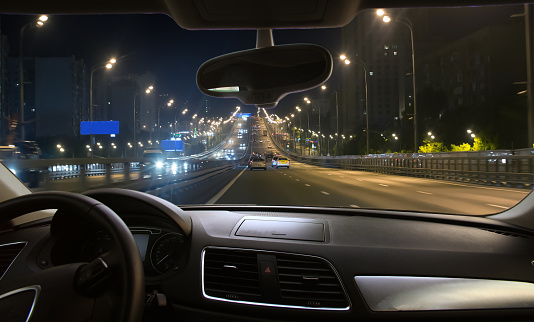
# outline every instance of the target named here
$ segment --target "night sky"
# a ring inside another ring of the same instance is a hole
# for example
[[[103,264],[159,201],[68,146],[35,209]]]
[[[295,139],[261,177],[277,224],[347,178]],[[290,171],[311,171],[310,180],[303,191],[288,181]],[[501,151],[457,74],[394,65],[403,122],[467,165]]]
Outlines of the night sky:
[[[115,75],[150,72],[155,75],[157,93],[167,93],[179,104],[189,101],[190,107],[202,107],[202,100],[206,98],[196,87],[196,72],[202,63],[210,58],[231,52],[255,48],[256,32],[252,30],[206,31],[190,31],[182,29],[169,17],[162,15],[112,15],[90,16],[60,16],[51,16],[44,28],[26,31],[24,38],[24,54],[45,57],[74,55],[78,59],[83,59],[89,68],[95,64],[104,62],[111,57],[117,57],[119,61],[111,72]],[[522,13],[522,6],[509,7],[471,8],[457,10],[450,9],[432,12],[428,33],[434,37],[457,38],[493,22],[507,18],[511,13]],[[274,30],[274,44],[297,43],[312,43],[321,45],[327,48],[335,59],[341,52],[341,29],[326,29],[322,30]],[[10,56],[18,56],[19,31],[22,26],[39,16],[1,15],[1,32],[9,37]],[[246,112],[255,112],[256,108],[252,106],[246,107],[235,99],[221,99],[209,98],[210,104],[216,114],[227,115],[238,105],[242,106]],[[283,109],[302,97],[302,93],[287,96],[280,104],[278,109]],[[336,62],[330,84],[340,88],[340,73]]]

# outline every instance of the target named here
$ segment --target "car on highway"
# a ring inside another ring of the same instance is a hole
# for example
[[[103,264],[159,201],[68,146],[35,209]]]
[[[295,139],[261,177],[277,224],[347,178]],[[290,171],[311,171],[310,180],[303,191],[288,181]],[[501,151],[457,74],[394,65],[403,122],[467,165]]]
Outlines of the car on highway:
[[[290,166],[290,160],[286,157],[281,156],[277,158],[275,166],[277,167],[275,168],[283,168],[281,167],[289,168]]]
[[[0,321],[207,322],[380,321],[534,321],[534,159],[532,118],[532,4],[512,0],[414,1],[355,0],[275,1],[263,0],[41,1],[0,1],[0,92],[2,148],[17,140],[38,142],[43,154],[52,158],[6,158],[0,168]],[[246,171],[268,166],[249,139],[244,150],[237,149],[237,125],[266,133],[281,154],[270,163],[277,167],[292,163],[290,171]],[[144,177],[142,162],[163,157],[164,141],[181,154],[174,161],[176,176]],[[45,168],[42,178],[31,188],[11,171],[12,166]],[[239,161],[227,161],[225,149],[232,149]]]
[[[271,162],[271,166],[274,167],[276,167],[279,156],[278,155],[274,155],[272,158]]]
[[[148,178],[150,177],[163,176],[167,174],[168,168],[170,166],[167,160],[167,153],[163,148],[148,148],[143,150],[143,156],[144,160],[140,163],[142,166],[141,172],[144,177]]]
[[[267,169],[267,165],[265,159],[261,157],[257,156],[250,158],[248,164],[248,168],[251,170],[257,169],[261,169],[265,170]]]

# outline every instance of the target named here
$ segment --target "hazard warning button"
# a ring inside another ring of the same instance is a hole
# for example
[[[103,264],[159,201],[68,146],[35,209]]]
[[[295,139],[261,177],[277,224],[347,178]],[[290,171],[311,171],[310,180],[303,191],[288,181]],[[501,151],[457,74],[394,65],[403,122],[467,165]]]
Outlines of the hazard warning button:
[[[273,262],[269,261],[265,261],[261,260],[260,263],[261,274],[263,275],[270,276],[274,275],[275,271],[275,267]]]

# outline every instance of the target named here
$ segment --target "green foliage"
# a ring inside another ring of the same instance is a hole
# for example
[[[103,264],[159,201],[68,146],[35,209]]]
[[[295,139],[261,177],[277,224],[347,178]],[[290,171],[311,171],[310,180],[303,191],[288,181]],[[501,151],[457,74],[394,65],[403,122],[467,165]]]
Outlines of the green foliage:
[[[432,142],[425,140],[422,142],[426,144],[421,146],[420,145],[418,153],[419,152],[424,153],[447,152],[448,151],[447,147],[441,142]]]
[[[459,146],[455,145],[456,144],[451,144],[450,151],[453,152],[471,151],[472,149],[471,145],[468,143],[464,143]]]
[[[486,138],[475,137],[472,150],[475,151],[489,150],[493,150],[496,149],[496,145],[494,141],[489,140]]]

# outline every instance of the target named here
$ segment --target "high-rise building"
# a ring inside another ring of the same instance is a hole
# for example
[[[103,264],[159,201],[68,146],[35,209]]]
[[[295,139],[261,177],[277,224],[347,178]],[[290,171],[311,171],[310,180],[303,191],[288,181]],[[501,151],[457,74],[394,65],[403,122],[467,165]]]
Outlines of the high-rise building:
[[[8,122],[6,119],[9,115],[7,108],[7,97],[6,93],[7,87],[8,65],[8,56],[9,48],[6,36],[0,34],[0,120],[0,144],[4,144],[3,143],[7,134],[7,130]]]
[[[83,60],[78,60],[73,56],[68,57],[27,57],[23,58],[24,96],[24,120],[25,140],[34,140],[39,137],[62,135],[80,135],[80,123],[84,109],[87,107],[87,84],[86,69]],[[20,111],[20,89],[19,58],[8,58],[6,102],[7,102],[7,114],[14,118]],[[65,126],[60,127],[54,126],[59,122]]]
[[[444,104],[446,109],[453,109],[483,104],[490,100],[503,94],[498,92],[503,90],[508,91],[515,82],[518,93],[527,86],[519,84],[526,81],[526,66],[524,32],[524,27],[516,21],[510,19],[504,23],[488,26],[444,46],[420,58],[416,65],[419,71],[417,87],[422,88],[429,87],[436,91],[442,91],[448,99]]]
[[[398,124],[405,114],[409,114],[413,104],[411,95],[412,91],[410,72],[412,68],[411,59],[411,41],[409,28],[398,23],[384,23],[375,11],[365,11],[360,14],[349,24],[342,29],[342,35],[343,51],[351,63],[341,67],[347,69],[343,73],[343,90],[339,94],[339,105],[340,133],[361,133],[365,128],[366,116],[365,75],[367,79],[367,103],[371,130],[377,130]]]
[[[113,77],[111,85],[109,104],[108,120],[119,121],[120,133],[120,137],[124,140],[129,141],[133,141],[134,137],[137,140],[144,136],[148,137],[153,124],[156,111],[156,92],[152,91],[146,94],[146,90],[150,85],[155,87],[155,76],[149,72],[141,75],[131,74],[115,77]]]

